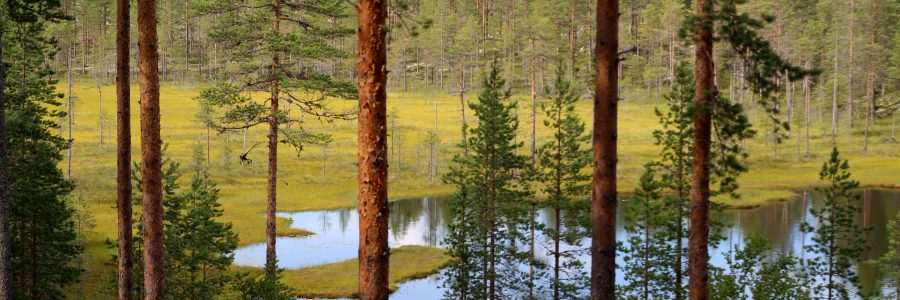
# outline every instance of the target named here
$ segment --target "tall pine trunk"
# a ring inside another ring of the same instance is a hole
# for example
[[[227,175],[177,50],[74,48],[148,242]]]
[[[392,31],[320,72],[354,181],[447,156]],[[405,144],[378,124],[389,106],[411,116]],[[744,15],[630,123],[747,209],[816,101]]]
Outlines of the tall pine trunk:
[[[360,217],[359,256],[359,299],[387,299],[390,292],[388,288],[389,249],[388,244],[388,208],[387,204],[388,178],[386,115],[386,83],[387,79],[386,62],[386,35],[385,22],[387,14],[387,0],[361,0],[357,6],[358,20],[358,49],[357,82],[359,91],[358,154],[358,182],[359,186],[358,213]]]
[[[618,64],[618,0],[599,0],[597,4],[596,71],[594,102],[593,138],[592,144],[594,160],[593,172],[592,211],[592,237],[591,254],[592,258],[591,275],[591,299],[615,299],[616,216],[617,210],[616,180],[617,140]]]
[[[130,35],[130,0],[117,0],[116,65],[117,125],[117,198],[118,223],[118,300],[128,300],[132,299],[133,240],[132,235],[132,208],[131,199],[132,195],[131,174],[130,87],[129,53]]]
[[[3,36],[4,30],[0,30],[0,299],[5,300],[12,299],[11,285],[12,283],[11,249],[10,214],[8,175],[7,143],[7,129],[5,104],[6,100],[5,89],[5,68],[3,62]],[[5,0],[0,5],[0,24],[5,24]]]
[[[272,54],[271,77],[271,84],[270,111],[268,119],[269,128],[268,141],[268,169],[266,223],[266,235],[267,239],[266,248],[266,275],[270,277],[274,277],[277,270],[276,261],[276,199],[277,177],[278,124],[277,115],[279,102],[278,95],[278,81],[277,79],[278,73],[279,58],[277,50]],[[280,25],[280,0],[274,0],[273,5],[273,30],[278,34]]]
[[[157,27],[156,2],[151,0],[138,0],[138,21],[140,61],[140,76],[141,136],[142,162],[141,172],[144,251],[143,252],[145,299],[164,299],[163,221],[162,208],[160,119],[158,68]]]
[[[709,164],[712,124],[711,110],[716,100],[713,90],[713,78],[715,71],[712,59],[713,55],[712,32],[703,25],[699,25],[694,36],[695,49],[694,66],[694,102],[697,108],[694,114],[694,152],[692,164],[693,172],[691,180],[691,212],[688,239],[689,254],[688,258],[689,276],[690,277],[688,295],[691,300],[704,300],[709,298],[709,248]],[[697,0],[696,12],[701,22],[706,22],[712,11],[712,2],[708,0]]]

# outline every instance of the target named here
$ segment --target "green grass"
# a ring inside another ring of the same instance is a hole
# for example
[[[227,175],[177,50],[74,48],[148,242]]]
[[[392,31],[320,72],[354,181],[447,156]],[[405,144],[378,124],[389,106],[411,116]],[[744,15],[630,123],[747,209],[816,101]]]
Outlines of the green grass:
[[[106,264],[113,252],[102,243],[105,239],[114,240],[116,235],[115,186],[115,90],[112,84],[102,85],[103,111],[106,121],[104,144],[99,143],[98,88],[87,81],[76,83],[74,90],[76,97],[72,175],[77,186],[76,193],[84,197],[96,223],[88,243],[92,273],[88,291],[95,291],[108,284],[99,283],[113,271]],[[310,146],[298,152],[280,144],[279,151],[278,210],[283,211],[329,209],[356,206],[356,121],[319,122],[307,116],[304,129],[332,134],[335,141],[328,148],[326,173],[323,179],[322,147]],[[393,198],[451,193],[452,187],[441,184],[438,177],[433,185],[427,184],[424,168],[428,154],[423,141],[427,132],[435,128],[435,107],[433,101],[437,101],[437,130],[442,140],[438,166],[444,172],[457,148],[460,122],[458,98],[441,92],[423,93],[394,93],[389,94],[388,112],[398,114],[395,137],[403,158],[402,176],[396,173],[396,164],[392,160],[389,194]],[[824,114],[813,113],[810,156],[798,155],[796,133],[776,149],[771,143],[765,143],[764,122],[757,122],[758,137],[747,142],[750,172],[740,178],[742,199],[716,199],[742,208],[794,197],[799,190],[819,184],[817,175],[822,162],[831,150],[829,114],[827,110]],[[219,135],[214,132],[211,137],[210,169],[214,180],[220,184],[223,221],[232,223],[242,245],[264,241],[264,224],[266,169],[265,144],[258,146],[248,156],[252,163],[240,167],[237,157],[241,150],[243,136],[239,133]],[[652,143],[652,131],[660,126],[652,110],[661,103],[644,99],[638,94],[625,92],[620,106],[619,129],[619,191],[626,193],[632,191],[646,162],[656,158],[659,148]],[[852,140],[848,138],[845,126],[841,128],[837,143],[850,163],[854,176],[865,186],[900,187],[900,145],[883,142],[890,134],[890,120],[880,120],[874,131],[868,152],[862,152],[862,121],[857,122]],[[182,164],[182,170],[188,175],[191,171],[191,152],[198,143],[205,144],[206,132],[194,119],[198,104],[192,99],[202,86],[177,86],[163,84],[161,91],[162,140],[168,144],[168,156]],[[527,142],[530,136],[530,99],[522,92],[513,98],[519,101],[520,126],[519,141],[526,141],[525,153],[529,151]],[[138,87],[132,86],[132,140],[134,161],[140,158]],[[261,127],[248,131],[248,146],[265,141],[266,130]],[[308,231],[288,229],[289,220],[279,219],[278,228],[282,235],[304,235]],[[577,110],[590,127],[591,101],[581,101]],[[538,144],[549,136],[538,119]],[[333,104],[338,108],[355,108],[356,101],[340,101]],[[411,271],[432,270],[428,266],[393,264],[407,266]],[[467,120],[474,121],[474,114],[467,108]],[[763,120],[760,113],[752,112],[753,120]],[[305,277],[290,282],[298,287]],[[468,93],[466,100],[473,100],[476,93]],[[232,154],[225,157],[226,149],[230,149]],[[59,166],[65,171],[66,161]]]
[[[296,289],[297,297],[310,298],[350,298],[358,296],[358,259],[354,258],[346,261],[305,268],[297,270],[284,270],[282,280],[289,286]],[[397,284],[410,280],[423,278],[437,271],[450,261],[450,257],[444,254],[444,250],[425,246],[403,246],[391,250],[389,279],[391,291],[397,290]],[[261,268],[252,270],[261,272]],[[242,267],[246,270],[251,268]]]

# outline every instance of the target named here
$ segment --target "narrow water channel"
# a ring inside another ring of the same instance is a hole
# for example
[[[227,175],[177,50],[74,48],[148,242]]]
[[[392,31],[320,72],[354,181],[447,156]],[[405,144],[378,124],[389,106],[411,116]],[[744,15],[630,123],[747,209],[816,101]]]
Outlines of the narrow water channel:
[[[770,254],[792,254],[798,257],[810,258],[802,246],[811,241],[811,237],[800,230],[800,225],[805,219],[815,226],[816,221],[808,212],[810,207],[820,205],[821,197],[812,193],[790,201],[775,203],[751,209],[719,211],[714,217],[727,224],[722,232],[726,238],[716,247],[710,251],[712,264],[721,266],[729,249],[741,244],[745,237],[752,235],[766,237],[771,245]],[[286,237],[278,239],[277,246],[280,268],[294,269],[342,261],[354,258],[357,254],[358,236],[358,217],[355,209],[344,209],[287,213],[278,214],[292,220],[291,227],[310,230],[315,234],[307,237]],[[389,243],[391,247],[418,245],[442,247],[441,242],[446,233],[448,220],[452,217],[445,197],[423,197],[398,200],[390,203]],[[887,251],[887,222],[895,217],[900,209],[900,190],[860,190],[863,212],[858,218],[858,222],[873,229],[866,238],[871,250],[865,253],[864,260],[880,256]],[[439,299],[443,292],[439,273],[426,278],[408,281],[399,285],[400,289],[392,295],[392,299]],[[235,250],[235,264],[260,267],[264,264],[265,244],[255,244]],[[882,276],[877,269],[865,263],[857,266],[864,290],[879,289]],[[624,228],[625,219],[620,217],[617,223],[618,241],[625,243],[629,240]],[[537,217],[537,221],[544,224],[554,224],[552,214],[542,210]],[[538,236],[538,243],[549,240],[544,236]],[[589,265],[586,252],[580,257]],[[587,236],[582,243],[586,248],[589,243]],[[547,256],[538,252],[538,259]],[[622,201],[623,206],[628,205],[627,199]]]

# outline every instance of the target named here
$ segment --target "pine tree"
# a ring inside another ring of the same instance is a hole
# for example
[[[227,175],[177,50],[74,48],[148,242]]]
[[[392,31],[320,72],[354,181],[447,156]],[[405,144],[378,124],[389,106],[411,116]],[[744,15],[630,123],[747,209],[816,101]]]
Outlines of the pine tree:
[[[674,210],[670,204],[678,204],[673,201],[666,202],[661,195],[663,191],[664,184],[657,179],[652,165],[648,164],[624,212],[626,221],[625,230],[631,235],[627,244],[622,247],[623,258],[625,262],[623,269],[625,285],[621,286],[620,293],[624,298],[637,299],[665,298],[676,299],[683,296],[683,290],[676,279],[682,268],[676,263],[682,252],[676,246],[672,238],[679,227],[672,226],[678,215],[679,210]]]
[[[578,256],[582,247],[581,239],[588,234],[583,225],[589,217],[580,205],[584,196],[590,192],[590,175],[583,172],[590,164],[590,150],[583,147],[590,139],[584,134],[585,126],[575,112],[575,105],[579,98],[570,84],[566,79],[564,63],[560,61],[554,86],[545,93],[551,97],[550,101],[540,106],[545,116],[544,125],[553,132],[552,139],[538,149],[538,164],[534,179],[544,184],[543,193],[549,198],[540,205],[548,208],[552,211],[555,224],[545,227],[545,234],[551,238],[553,245],[547,246],[553,259],[552,265],[553,271],[552,283],[553,299],[561,299],[582,298],[586,296],[583,288],[589,285],[589,279]],[[560,247],[562,242],[567,249],[573,248],[578,250],[566,250]]]
[[[518,124],[512,114],[515,103],[509,103],[510,91],[503,90],[504,80],[500,78],[500,69],[496,62],[483,82],[483,89],[479,97],[479,102],[469,104],[476,115],[478,127],[465,129],[469,131],[467,144],[469,155],[456,154],[451,170],[444,178],[445,182],[457,186],[459,192],[450,200],[451,211],[455,217],[450,224],[450,232],[445,242],[448,246],[448,253],[456,259],[445,274],[448,291],[444,297],[458,299],[502,299],[527,297],[527,285],[523,280],[528,277],[520,267],[527,264],[527,253],[523,253],[518,246],[528,241],[525,235],[528,215],[526,201],[531,195],[523,178],[517,175],[528,169],[527,157],[515,154],[515,150],[524,145],[513,141]]]
[[[163,164],[164,217],[166,230],[164,235],[166,274],[166,297],[173,299],[214,299],[229,284],[235,279],[229,268],[233,260],[232,253],[237,246],[238,238],[231,228],[231,224],[218,221],[223,212],[218,201],[218,189],[205,170],[201,169],[192,176],[190,190],[180,191],[178,182],[181,177],[180,164],[170,160],[163,149]],[[134,294],[138,299],[142,295],[143,277],[136,276]],[[134,227],[139,236],[143,230],[142,214],[135,217]],[[135,250],[138,255],[144,246],[143,239],[135,239]],[[135,270],[136,274],[140,275],[144,266],[138,259]],[[135,185],[139,191],[141,184],[141,176],[135,176]],[[135,174],[139,174],[140,166],[135,163]]]
[[[813,208],[809,211],[818,221],[816,227],[805,221],[800,228],[805,232],[813,234],[812,243],[805,246],[805,250],[813,254],[816,258],[811,258],[806,261],[808,272],[814,283],[810,290],[818,297],[826,299],[854,299],[854,290],[859,291],[860,285],[855,264],[861,260],[862,253],[868,249],[864,235],[871,229],[858,225],[855,219],[857,214],[863,211],[859,203],[859,196],[853,193],[853,189],[859,186],[860,182],[850,179],[849,162],[840,159],[838,148],[833,148],[829,160],[824,163],[819,175],[821,180],[827,183],[826,187],[816,189],[824,196],[821,208]]]
[[[790,299],[805,300],[812,299],[807,290],[811,282],[802,273],[800,261],[791,255],[768,257],[766,252],[770,250],[764,238],[752,236],[745,240],[743,247],[738,246],[724,254],[727,269],[712,267],[710,294],[713,299],[733,300],[750,299],[758,300],[771,299]]]
[[[216,14],[218,20],[210,30],[210,37],[225,48],[230,61],[227,74],[215,85],[202,91],[198,100],[216,110],[223,109],[215,128],[221,132],[246,129],[261,125],[268,125],[267,145],[268,149],[267,215],[267,272],[270,276],[275,274],[275,250],[276,234],[275,221],[277,186],[278,144],[283,143],[300,151],[304,145],[315,144],[322,136],[305,130],[285,130],[292,124],[302,126],[301,120],[290,116],[289,111],[278,107],[283,102],[298,109],[303,113],[327,120],[351,117],[352,112],[332,110],[327,103],[332,98],[353,99],[356,91],[352,83],[334,79],[312,67],[312,62],[347,57],[346,53],[329,43],[330,39],[343,37],[353,33],[350,29],[332,24],[330,20],[346,18],[349,7],[346,2],[339,0],[324,0],[300,3],[289,1],[269,1],[255,0],[250,3],[234,0],[196,3],[196,9],[204,14]],[[249,96],[253,92],[269,92],[269,97],[260,101]],[[281,59],[289,59],[282,66]],[[262,59],[258,54],[269,56]],[[240,156],[246,158],[247,152]]]
[[[711,161],[718,160],[721,164],[718,184],[721,188],[732,189],[738,187],[733,175],[745,171],[745,167],[734,163],[741,145],[735,142],[745,138],[749,124],[741,106],[722,100],[714,81],[716,72],[713,51],[715,41],[724,41],[741,59],[749,68],[745,78],[759,95],[759,103],[773,123],[777,124],[773,130],[778,134],[789,125],[778,119],[779,107],[778,103],[779,79],[787,74],[789,80],[794,81],[817,73],[793,65],[778,55],[765,38],[758,31],[773,20],[769,15],[760,20],[738,11],[738,6],[748,1],[744,0],[725,1],[719,0],[697,0],[695,4],[696,13],[687,19],[680,31],[681,37],[692,37],[695,44],[694,87],[693,146],[690,226],[689,239],[690,298],[695,299],[707,299],[709,295],[708,281],[709,247],[710,236],[709,227]],[[717,147],[712,147],[714,129],[719,143]],[[782,139],[777,134],[776,143]],[[722,135],[728,134],[723,142]]]
[[[900,295],[900,212],[894,218],[888,221],[887,226],[888,235],[887,240],[888,244],[887,251],[881,256],[866,262],[885,274],[884,279],[885,288],[882,289],[889,292],[882,296],[886,299],[897,299]]]
[[[78,244],[73,210],[65,200],[74,187],[72,182],[65,180],[61,171],[57,166],[62,159],[61,153],[69,146],[68,142],[54,133],[57,126],[51,120],[66,116],[59,108],[61,95],[54,90],[55,80],[50,79],[53,72],[47,63],[53,55],[52,40],[47,37],[45,29],[47,24],[67,19],[60,11],[59,3],[55,1],[5,1],[0,6],[0,90],[0,174],[0,258],[0,297],[7,299],[64,299],[63,289],[78,280],[81,271],[75,262],[83,248]],[[22,70],[19,72],[6,72],[6,70]]]
[[[615,290],[616,235],[616,220],[618,200],[616,183],[618,154],[617,155],[619,83],[618,73],[619,67],[619,0],[598,0],[596,13],[595,78],[594,94],[593,135],[592,143],[593,155],[592,226],[591,263],[591,299],[601,299],[612,300],[616,298]]]

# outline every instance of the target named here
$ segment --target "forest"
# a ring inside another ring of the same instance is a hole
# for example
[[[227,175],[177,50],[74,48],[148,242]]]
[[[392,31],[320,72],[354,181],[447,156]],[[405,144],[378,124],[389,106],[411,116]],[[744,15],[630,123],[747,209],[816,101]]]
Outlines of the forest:
[[[895,134],[900,102],[900,4],[895,0],[13,0],[0,0],[0,300],[13,299],[671,299],[900,299],[900,145]]]

